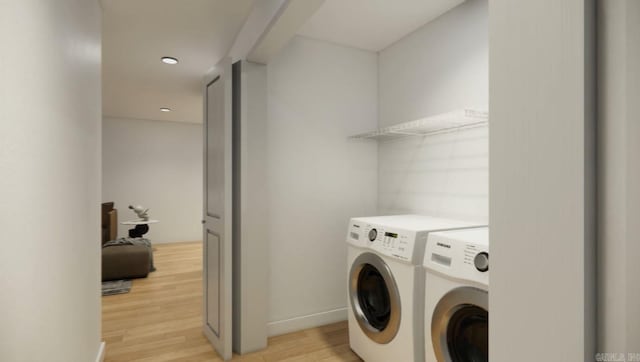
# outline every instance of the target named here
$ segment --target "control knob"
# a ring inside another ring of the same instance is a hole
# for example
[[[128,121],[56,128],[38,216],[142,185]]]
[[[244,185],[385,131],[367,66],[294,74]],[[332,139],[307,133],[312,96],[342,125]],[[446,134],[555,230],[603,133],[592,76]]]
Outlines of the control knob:
[[[476,255],[474,259],[474,264],[477,270],[481,272],[485,272],[489,270],[489,256],[487,252],[481,252]]]
[[[374,228],[369,231],[368,236],[369,239],[372,243],[377,237],[377,230]]]

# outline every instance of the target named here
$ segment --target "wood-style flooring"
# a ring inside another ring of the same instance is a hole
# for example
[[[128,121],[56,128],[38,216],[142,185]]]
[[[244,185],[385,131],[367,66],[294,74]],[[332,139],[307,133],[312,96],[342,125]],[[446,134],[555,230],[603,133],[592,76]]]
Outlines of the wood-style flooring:
[[[202,334],[202,245],[199,241],[168,244],[156,244],[154,255],[157,271],[150,274],[148,278],[134,280],[132,290],[127,294],[102,297],[102,333],[106,346],[105,361],[140,361],[151,362],[174,361],[222,361]],[[284,361],[321,361],[328,362],[361,360],[349,349],[346,321],[334,324],[269,338],[268,348],[262,351],[241,356],[234,356],[233,361],[261,362]]]

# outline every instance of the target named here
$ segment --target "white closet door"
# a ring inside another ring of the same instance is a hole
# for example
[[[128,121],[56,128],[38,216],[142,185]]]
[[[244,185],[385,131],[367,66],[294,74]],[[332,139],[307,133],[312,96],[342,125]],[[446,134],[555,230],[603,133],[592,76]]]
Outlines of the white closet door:
[[[211,82],[206,85],[204,105],[204,190],[203,230],[204,256],[203,279],[204,293],[204,333],[223,359],[228,361],[232,356],[232,191],[232,79],[231,64],[229,60],[225,60],[216,67],[217,71]]]

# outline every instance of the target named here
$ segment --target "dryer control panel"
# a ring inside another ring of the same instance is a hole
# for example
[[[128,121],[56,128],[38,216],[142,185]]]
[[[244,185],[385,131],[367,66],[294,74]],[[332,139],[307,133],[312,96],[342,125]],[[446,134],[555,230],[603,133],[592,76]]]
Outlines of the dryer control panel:
[[[475,228],[471,229],[431,233],[428,238],[423,264],[427,271],[434,271],[456,279],[476,282],[483,285],[488,285],[490,264],[489,261],[488,228]]]

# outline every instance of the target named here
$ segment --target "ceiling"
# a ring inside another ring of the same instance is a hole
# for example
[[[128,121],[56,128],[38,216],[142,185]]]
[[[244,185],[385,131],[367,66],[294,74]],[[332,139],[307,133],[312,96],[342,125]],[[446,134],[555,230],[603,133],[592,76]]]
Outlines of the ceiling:
[[[202,80],[205,73],[227,54],[250,11],[254,0],[102,0],[103,13],[103,114],[107,117],[113,117],[202,123]],[[164,56],[171,56],[179,59],[179,65],[166,65],[159,60]],[[172,108],[172,112],[160,112],[162,107]]]
[[[202,81],[204,74],[228,53],[254,4],[253,0],[101,0],[103,11],[103,115],[109,117],[202,123]],[[440,15],[463,2],[463,0],[326,0],[316,13],[297,31],[300,35],[372,51],[380,51]],[[166,65],[159,60],[164,56],[176,57],[180,61],[178,65]],[[172,112],[160,112],[163,107],[171,108]]]
[[[463,2],[465,0],[402,0],[398,1],[382,0],[326,0],[322,6],[298,32],[298,34],[312,38],[372,51],[380,51],[435,18]]]

